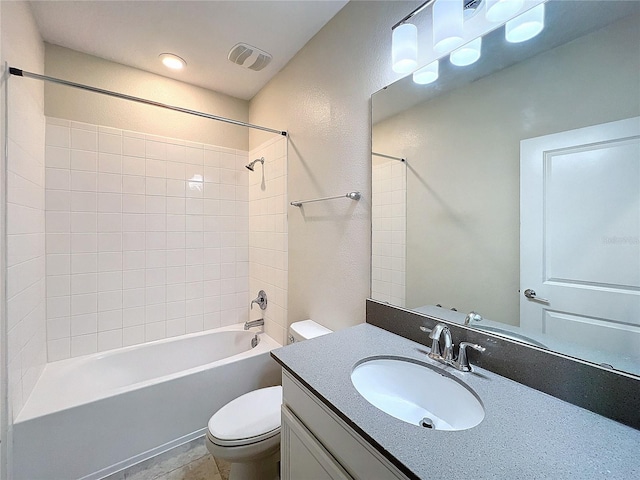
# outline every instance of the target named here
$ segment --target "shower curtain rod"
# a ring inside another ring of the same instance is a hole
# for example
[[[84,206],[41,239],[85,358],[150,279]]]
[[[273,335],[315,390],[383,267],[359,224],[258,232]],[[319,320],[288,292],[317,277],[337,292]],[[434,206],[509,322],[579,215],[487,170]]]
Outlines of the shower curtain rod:
[[[14,67],[9,67],[9,73],[13,75],[41,80],[72,87],[135,102],[159,107],[175,111],[218,121],[260,130],[285,136],[287,136],[287,132],[247,123],[185,108],[170,105],[129,95],[73,82],[68,81],[48,76],[25,71]]]
[[[381,157],[389,159],[397,160],[403,162],[407,161],[406,160],[405,158],[398,157],[380,153],[374,152],[372,152],[372,155]]]

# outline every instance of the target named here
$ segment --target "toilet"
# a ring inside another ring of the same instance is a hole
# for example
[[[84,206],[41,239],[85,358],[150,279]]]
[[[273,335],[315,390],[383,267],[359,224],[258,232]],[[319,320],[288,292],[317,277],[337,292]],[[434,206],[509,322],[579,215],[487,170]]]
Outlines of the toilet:
[[[279,479],[280,439],[282,392],[282,386],[273,386],[252,391],[232,400],[216,412],[210,419],[207,426],[206,445],[208,450],[213,456],[231,463],[230,480],[275,480]],[[311,320],[305,320],[292,323],[289,330],[288,343],[294,343],[333,332]]]

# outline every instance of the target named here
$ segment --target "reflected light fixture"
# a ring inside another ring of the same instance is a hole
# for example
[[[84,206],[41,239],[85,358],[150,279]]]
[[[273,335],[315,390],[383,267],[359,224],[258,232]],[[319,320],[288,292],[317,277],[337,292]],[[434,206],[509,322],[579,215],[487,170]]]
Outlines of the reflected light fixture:
[[[435,61],[420,69],[413,73],[413,81],[417,84],[424,85],[429,84],[434,82],[438,79],[439,73],[439,64],[438,60]]]
[[[505,37],[508,42],[513,43],[519,43],[529,40],[539,34],[544,28],[544,18],[545,12],[544,3],[542,3],[506,23],[505,32]]]
[[[450,55],[450,61],[453,65],[460,66],[467,66],[473,64],[480,58],[481,54],[482,37],[478,37],[472,41],[453,51]]]
[[[159,57],[163,64],[167,67],[174,70],[179,70],[183,69],[186,65],[186,61],[180,57],[174,54],[168,53],[163,53],[159,55]]]
[[[524,4],[524,0],[487,0],[485,17],[489,22],[504,22],[520,10]]]
[[[417,67],[417,27],[409,23],[404,23],[394,28],[392,34],[392,68],[395,73],[408,73]]]
[[[463,42],[463,0],[436,0],[434,4],[432,13],[433,17],[433,45],[434,51],[438,54],[445,54],[457,47]]]

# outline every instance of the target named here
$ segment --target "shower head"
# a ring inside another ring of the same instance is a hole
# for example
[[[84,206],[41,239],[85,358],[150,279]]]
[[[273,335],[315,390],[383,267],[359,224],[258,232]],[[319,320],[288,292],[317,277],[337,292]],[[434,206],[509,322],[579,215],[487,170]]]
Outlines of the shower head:
[[[264,157],[260,157],[262,158],[256,159],[244,167],[251,171],[254,171],[254,167],[255,163],[259,162],[264,165]]]

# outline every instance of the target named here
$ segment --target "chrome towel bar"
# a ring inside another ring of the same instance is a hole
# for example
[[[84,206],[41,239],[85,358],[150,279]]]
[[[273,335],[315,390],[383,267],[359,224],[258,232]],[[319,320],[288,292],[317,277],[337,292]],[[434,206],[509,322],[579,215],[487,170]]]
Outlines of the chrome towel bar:
[[[303,205],[302,204],[321,201],[336,199],[341,198],[349,198],[353,200],[360,200],[361,196],[360,192],[354,191],[355,192],[350,192],[344,195],[340,195],[321,198],[309,200],[295,201],[289,202],[293,206],[299,207]]]

